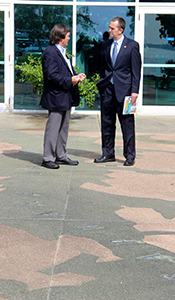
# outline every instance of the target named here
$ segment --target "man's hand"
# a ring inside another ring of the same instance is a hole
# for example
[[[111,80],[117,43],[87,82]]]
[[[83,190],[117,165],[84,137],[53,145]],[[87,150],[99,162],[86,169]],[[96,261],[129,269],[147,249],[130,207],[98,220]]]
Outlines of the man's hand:
[[[83,73],[80,73],[80,74],[73,76],[72,77],[72,84],[75,85],[79,82],[82,82],[86,77],[87,76]]]
[[[87,76],[83,73],[81,73],[79,74],[80,78],[80,82],[82,82],[86,77]]]
[[[133,105],[136,101],[138,97],[138,94],[134,93],[131,94],[132,99],[131,100],[131,101]]]

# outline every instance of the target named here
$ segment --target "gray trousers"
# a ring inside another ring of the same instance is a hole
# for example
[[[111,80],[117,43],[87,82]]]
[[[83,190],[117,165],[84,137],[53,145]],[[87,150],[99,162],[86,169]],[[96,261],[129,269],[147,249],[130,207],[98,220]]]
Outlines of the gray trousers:
[[[55,162],[56,158],[61,159],[65,159],[67,156],[67,152],[66,147],[68,135],[69,124],[70,116],[70,111],[65,111],[59,112],[55,111],[51,111],[50,113],[49,111],[49,117],[46,126],[44,138],[44,149],[43,160],[46,161],[50,161]]]

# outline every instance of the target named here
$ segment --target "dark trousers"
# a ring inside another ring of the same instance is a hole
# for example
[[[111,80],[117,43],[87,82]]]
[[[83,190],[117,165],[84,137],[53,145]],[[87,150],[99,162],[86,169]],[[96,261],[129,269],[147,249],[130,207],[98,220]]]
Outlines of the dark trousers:
[[[135,159],[135,132],[134,115],[123,115],[122,110],[123,112],[123,103],[118,102],[116,98],[114,90],[114,86],[110,83],[104,93],[101,97],[101,120],[102,142],[102,155],[108,157],[115,156],[115,143],[116,121],[116,115],[117,113],[121,127],[123,138],[123,154],[126,159]]]

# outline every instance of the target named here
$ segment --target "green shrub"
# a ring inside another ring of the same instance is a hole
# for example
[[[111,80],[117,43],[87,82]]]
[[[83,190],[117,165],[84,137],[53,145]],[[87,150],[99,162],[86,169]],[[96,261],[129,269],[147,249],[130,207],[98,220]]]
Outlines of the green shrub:
[[[43,77],[42,68],[41,57],[37,57],[33,55],[35,54],[30,54],[27,59],[27,61],[23,62],[20,64],[15,65],[15,69],[20,71],[20,82],[22,82],[27,81],[27,82],[32,84],[34,92],[38,94],[38,95],[42,94],[43,88]],[[94,105],[95,99],[95,97],[98,92],[97,85],[96,87],[97,82],[99,79],[99,74],[96,74],[90,78],[85,78],[84,82],[79,82],[80,101],[80,105],[78,106],[81,106],[84,102],[85,101],[89,109],[92,109]]]
[[[94,104],[95,100],[95,96],[98,92],[97,85],[97,81],[98,81],[100,77],[99,74],[95,74],[95,75],[90,78],[91,79],[85,78],[85,80],[83,82],[79,83],[79,85],[80,99],[81,99],[79,107],[80,106],[84,103],[84,101],[86,102],[89,109],[93,109]]]
[[[43,75],[42,70],[41,57],[38,58],[34,56],[32,54],[28,56],[27,61],[23,62],[19,65],[16,65],[15,68],[16,70],[20,70],[20,82],[24,82],[26,81],[29,83],[33,84],[33,88],[34,92],[38,94],[42,94],[43,88]]]

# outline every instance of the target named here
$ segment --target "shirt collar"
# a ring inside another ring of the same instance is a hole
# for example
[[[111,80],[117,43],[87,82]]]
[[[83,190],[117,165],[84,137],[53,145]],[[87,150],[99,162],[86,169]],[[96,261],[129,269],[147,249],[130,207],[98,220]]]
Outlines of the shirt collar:
[[[124,39],[124,38],[123,34],[122,36],[117,42],[119,46],[121,45]],[[114,43],[117,41],[113,40],[113,44]]]
[[[63,55],[65,55],[66,49],[60,45],[59,44],[55,44],[55,45],[60,51]]]

